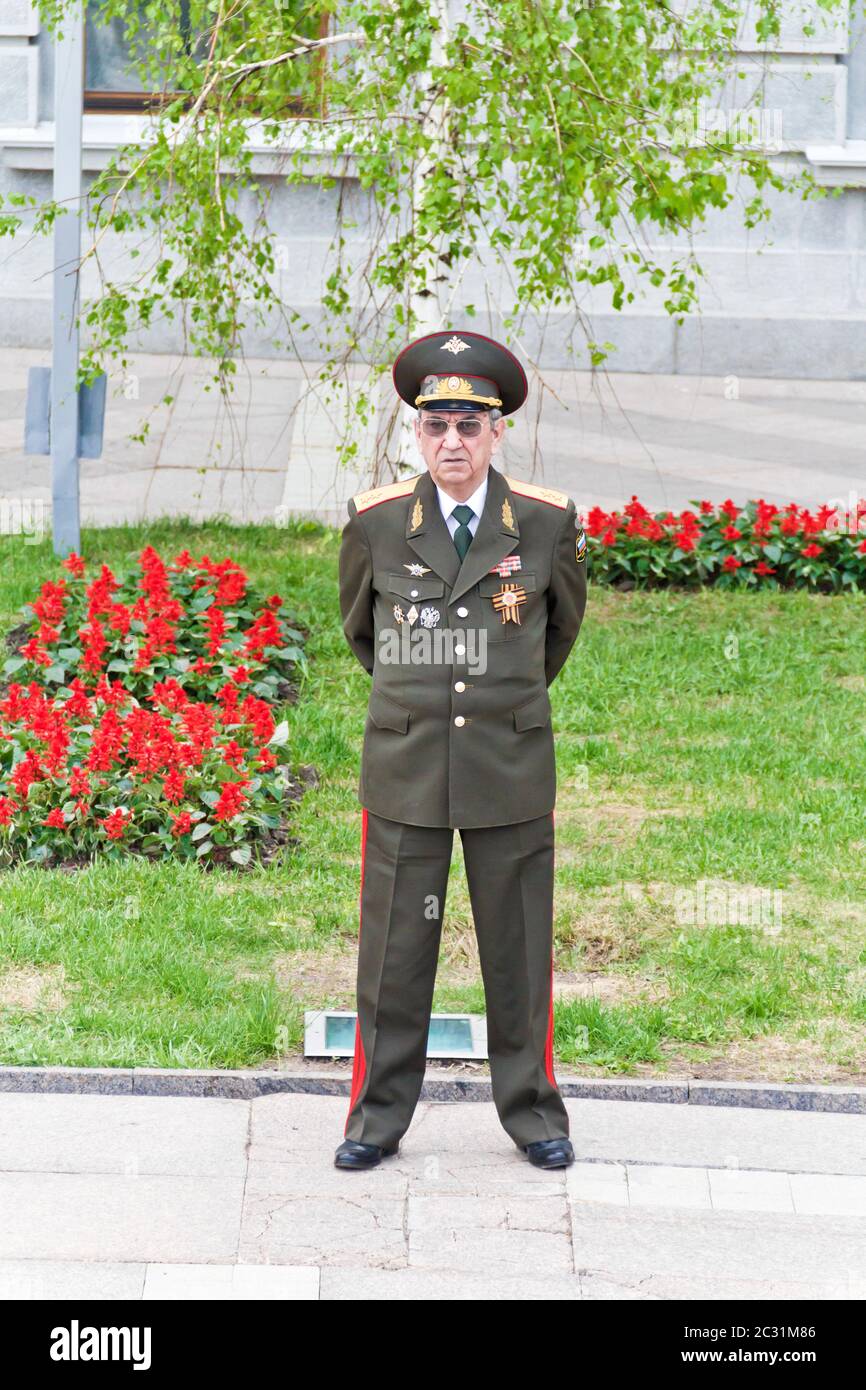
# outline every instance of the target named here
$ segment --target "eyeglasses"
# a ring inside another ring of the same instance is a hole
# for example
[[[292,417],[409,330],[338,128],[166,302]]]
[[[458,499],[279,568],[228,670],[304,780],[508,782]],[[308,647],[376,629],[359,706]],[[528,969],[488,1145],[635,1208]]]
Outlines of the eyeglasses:
[[[437,417],[431,417],[424,415],[421,420],[421,430],[430,437],[443,437],[447,432],[452,421]],[[459,435],[463,438],[474,438],[479,436],[483,427],[482,420],[475,418],[460,418],[454,422]]]

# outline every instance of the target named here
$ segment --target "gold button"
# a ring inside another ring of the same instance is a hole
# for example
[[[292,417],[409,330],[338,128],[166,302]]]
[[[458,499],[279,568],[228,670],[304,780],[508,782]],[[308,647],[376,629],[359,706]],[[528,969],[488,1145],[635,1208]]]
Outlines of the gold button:
[[[459,715],[455,718],[454,722],[456,726],[461,727],[465,724],[465,719],[463,715]]]
[[[462,693],[465,691],[466,687],[464,681],[456,681],[454,688],[457,692]]]
[[[464,606],[462,606],[457,608],[457,615],[462,618],[468,616],[469,609]]]

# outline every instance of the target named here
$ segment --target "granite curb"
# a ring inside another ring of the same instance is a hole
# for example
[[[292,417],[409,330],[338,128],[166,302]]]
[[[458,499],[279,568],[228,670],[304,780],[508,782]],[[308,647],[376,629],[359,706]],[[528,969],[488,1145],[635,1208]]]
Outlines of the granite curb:
[[[252,1099],[273,1094],[351,1095],[351,1076],[259,1070],[202,1070],[0,1066],[0,1092],[28,1092]],[[559,1078],[559,1089],[564,1098],[592,1099],[858,1114],[866,1114],[866,1087],[762,1082],[646,1079]],[[492,1102],[492,1089],[488,1079],[427,1077],[419,1099],[438,1102]]]

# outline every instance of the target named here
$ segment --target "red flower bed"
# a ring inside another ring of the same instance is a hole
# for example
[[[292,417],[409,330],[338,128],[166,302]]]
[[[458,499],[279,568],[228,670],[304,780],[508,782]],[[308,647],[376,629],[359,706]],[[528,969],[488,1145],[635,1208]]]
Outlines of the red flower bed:
[[[84,559],[72,553],[63,563],[68,575],[42,585],[38,598],[24,609],[25,621],[6,641],[16,652],[4,664],[7,683],[0,699],[0,862],[84,862],[96,852],[114,858],[130,853],[249,864],[257,844],[279,840],[282,807],[293,781],[285,764],[288,725],[275,723],[271,707],[290,693],[289,674],[302,656],[303,636],[280,617],[281,597],[257,600],[241,567],[229,559],[217,563],[182,552],[167,566],[151,547],[143,549],[137,567],[119,578],[105,565],[90,579]]]
[[[804,587],[829,592],[866,588],[866,500],[860,500],[852,511],[823,506],[813,512],[794,503],[781,507],[757,498],[741,506],[729,499],[717,506],[707,501],[693,502],[688,510],[651,513],[634,496],[621,512],[592,507],[585,517],[591,575],[596,581],[628,587],[711,584],[724,588],[783,588]]]

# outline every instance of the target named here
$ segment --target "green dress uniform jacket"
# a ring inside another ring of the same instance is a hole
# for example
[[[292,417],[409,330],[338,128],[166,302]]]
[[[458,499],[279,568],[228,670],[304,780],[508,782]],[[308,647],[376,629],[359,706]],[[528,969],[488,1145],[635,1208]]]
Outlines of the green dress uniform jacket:
[[[586,605],[585,539],[573,501],[566,493],[509,478],[490,465],[485,507],[462,563],[441,511],[435,485],[428,469],[415,477],[358,495],[349,501],[340,554],[340,603],[345,637],[358,660],[372,678],[358,792],[360,804],[374,814],[409,826],[486,828],[534,819],[552,812],[557,792],[549,686],[562,668],[577,637]],[[519,557],[519,568],[494,570],[508,556]],[[518,602],[508,601],[516,585]]]

